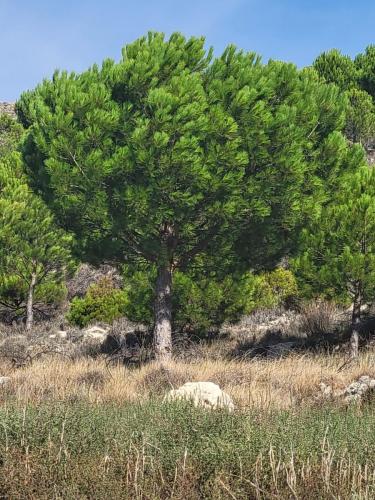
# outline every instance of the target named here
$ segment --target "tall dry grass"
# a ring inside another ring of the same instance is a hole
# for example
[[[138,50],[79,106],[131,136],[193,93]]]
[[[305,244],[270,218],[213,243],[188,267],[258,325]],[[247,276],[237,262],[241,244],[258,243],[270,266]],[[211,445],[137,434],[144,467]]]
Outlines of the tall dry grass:
[[[357,362],[351,364],[340,370],[345,361],[343,355],[293,355],[275,360],[254,359],[250,361],[205,360],[194,362],[173,361],[162,364],[152,362],[139,368],[127,368],[121,365],[109,366],[104,359],[92,359],[84,358],[74,361],[55,357],[38,360],[31,365],[16,369],[6,363],[0,364],[0,376],[11,376],[11,383],[0,392],[0,397],[4,402],[9,399],[19,404],[38,403],[45,401],[77,401],[81,400],[92,403],[119,403],[139,401],[143,402],[151,398],[162,396],[170,389],[175,388],[188,381],[213,381],[232,396],[239,410],[247,408],[268,409],[266,408],[283,409],[292,408],[302,404],[307,405],[315,400],[321,381],[340,389],[363,374],[375,375],[375,354],[370,351],[362,354]]]

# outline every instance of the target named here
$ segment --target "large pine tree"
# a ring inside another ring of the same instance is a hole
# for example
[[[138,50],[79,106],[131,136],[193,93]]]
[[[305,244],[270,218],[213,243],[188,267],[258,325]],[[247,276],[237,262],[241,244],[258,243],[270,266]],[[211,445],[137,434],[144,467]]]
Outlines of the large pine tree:
[[[25,157],[33,188],[42,194],[61,224],[75,232],[81,254],[94,261],[104,257],[119,262],[136,263],[143,260],[156,268],[154,340],[156,355],[159,359],[169,358],[172,349],[171,312],[172,275],[176,269],[186,270],[198,256],[206,254],[220,266],[231,262],[233,269],[241,263],[254,268],[269,264],[287,251],[291,251],[294,231],[325,197],[325,186],[333,187],[341,170],[351,168],[360,152],[349,149],[339,131],[344,125],[345,101],[334,86],[322,86],[314,71],[299,71],[292,65],[273,62],[263,66],[255,55],[240,52],[230,46],[222,56],[211,63],[211,52],[205,52],[203,39],[187,39],[176,33],[167,40],[160,34],[152,33],[123,48],[123,59],[117,63],[107,59],[99,69],[96,65],[80,75],[59,73],[22,97],[18,104],[18,114],[29,131]]]

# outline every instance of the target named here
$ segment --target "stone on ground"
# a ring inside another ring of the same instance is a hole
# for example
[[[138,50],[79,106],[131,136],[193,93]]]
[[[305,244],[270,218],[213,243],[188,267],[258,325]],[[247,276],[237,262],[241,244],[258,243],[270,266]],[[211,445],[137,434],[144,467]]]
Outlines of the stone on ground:
[[[211,382],[189,382],[177,389],[169,391],[165,397],[164,400],[168,402],[179,400],[185,400],[190,401],[197,407],[202,407],[212,409],[224,408],[230,411],[234,411],[234,405],[232,400],[228,394],[221,390],[219,386]]]
[[[6,376],[0,376],[0,387],[3,386],[7,385],[11,380],[11,378]]]

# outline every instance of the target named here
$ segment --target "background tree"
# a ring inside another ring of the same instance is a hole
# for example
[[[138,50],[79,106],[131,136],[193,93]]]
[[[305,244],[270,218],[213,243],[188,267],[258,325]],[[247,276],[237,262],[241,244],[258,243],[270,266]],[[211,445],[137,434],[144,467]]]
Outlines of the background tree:
[[[358,81],[360,88],[367,92],[375,100],[375,45],[368,46],[363,54],[359,54],[355,59],[355,63],[358,73]]]
[[[33,318],[35,295],[39,298],[43,297],[48,304],[55,299],[61,290],[61,284],[72,263],[70,254],[71,238],[61,230],[56,228],[51,214],[43,202],[32,193],[22,178],[18,178],[14,174],[19,166],[15,156],[0,165],[0,299],[3,305],[18,310],[25,308],[26,312],[26,329],[31,330],[33,323]]]
[[[367,149],[374,144],[375,132],[375,106],[372,98],[367,92],[354,88],[348,92],[349,101],[350,105],[348,109],[346,125],[345,131],[347,136],[351,141],[359,143]]]
[[[324,52],[317,57],[313,64],[314,68],[318,73],[328,83],[334,83],[341,89],[345,91],[353,88],[357,86],[359,73],[358,72],[358,67],[350,57],[342,54],[339,50],[333,49],[327,52]]]
[[[374,83],[375,59],[375,48],[372,46],[368,46],[364,54],[359,54],[354,61],[348,56],[341,55],[341,52],[335,49],[321,54],[314,62],[313,66],[318,73],[326,82],[333,83],[348,95],[348,105],[347,118],[345,132],[347,136],[351,141],[360,143],[368,150],[373,146],[375,134],[375,110],[374,105],[375,87]]]
[[[349,149],[338,131],[344,124],[346,102],[333,86],[322,86],[314,71],[299,72],[293,65],[272,62],[264,67],[254,54],[245,54],[230,46],[220,58],[210,64],[211,54],[204,51],[204,39],[185,39],[181,34],[173,34],[167,42],[162,34],[150,34],[123,48],[123,59],[118,63],[108,60],[99,68],[95,66],[80,75],[60,73],[23,96],[18,104],[19,116],[30,129],[24,155],[33,188],[41,193],[63,226],[76,232],[79,253],[92,260],[104,257],[122,263],[145,263],[155,267],[154,341],[157,358],[162,359],[171,356],[171,302],[172,274],[177,270],[185,272],[199,259],[205,258],[230,272],[240,265],[254,267],[272,263],[291,246],[293,232],[319,201],[325,190],[323,184],[333,183],[339,172],[350,167],[361,152]]]
[[[372,301],[375,296],[375,170],[367,166],[363,166],[355,173],[347,176],[343,181],[341,188],[332,201],[322,211],[311,226],[303,232],[301,256],[295,261],[295,268],[304,288],[312,295],[321,295],[331,298],[345,300],[349,298],[353,302],[351,348],[352,356],[357,356],[358,352],[360,313],[363,301]]]

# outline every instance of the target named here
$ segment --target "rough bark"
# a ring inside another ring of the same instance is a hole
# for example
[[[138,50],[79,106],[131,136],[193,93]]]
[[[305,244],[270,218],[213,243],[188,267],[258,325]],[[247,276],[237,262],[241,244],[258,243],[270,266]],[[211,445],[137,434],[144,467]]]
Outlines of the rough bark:
[[[351,350],[351,358],[357,358],[359,351],[359,334],[361,315],[361,303],[362,301],[360,288],[359,287],[355,294],[353,302],[352,318],[351,323],[351,338],[350,342]]]
[[[27,303],[26,308],[26,330],[29,331],[32,329],[33,323],[33,306],[34,290],[36,283],[36,275],[34,272],[31,277],[31,279],[29,287]]]
[[[172,271],[170,266],[166,265],[161,265],[158,270],[158,275],[156,281],[156,293],[154,310],[155,314],[154,339],[154,349],[156,360],[163,361],[170,359],[172,356],[172,304],[171,300],[172,284]]]

